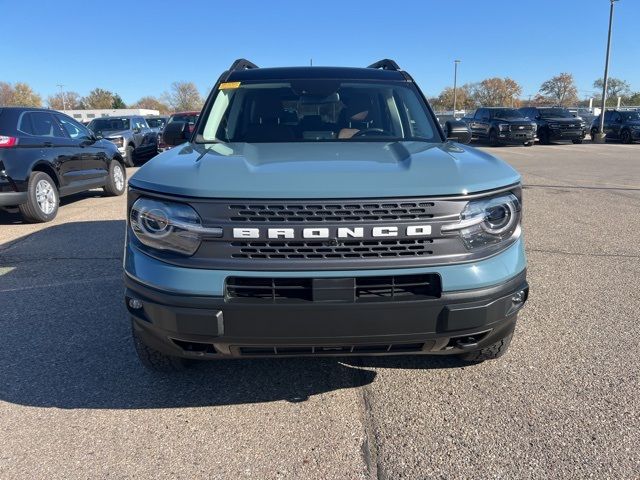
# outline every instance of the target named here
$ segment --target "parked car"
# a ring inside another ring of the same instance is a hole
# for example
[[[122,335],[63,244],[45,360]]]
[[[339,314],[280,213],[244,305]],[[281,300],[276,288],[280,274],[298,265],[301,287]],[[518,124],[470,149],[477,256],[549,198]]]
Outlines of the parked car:
[[[57,214],[60,197],[100,187],[109,195],[122,195],[126,186],[126,174],[123,157],[113,143],[96,137],[91,131],[67,115],[50,110],[16,107],[0,107],[0,207],[18,207],[25,221],[32,222],[45,222],[53,220]]]
[[[487,141],[493,146],[497,146],[503,144],[521,144],[527,146],[533,146],[535,139],[537,125],[522,114],[519,110],[512,108],[478,108],[472,118],[464,117],[463,119],[469,126],[471,130],[473,138]]]
[[[188,111],[186,112],[178,112],[171,115],[168,120],[167,124],[174,122],[180,122],[186,124],[188,132],[191,133],[196,123],[200,113],[199,111]],[[162,152],[171,148],[171,146],[167,146],[163,140],[162,131],[158,138],[158,152]]]
[[[146,116],[145,119],[149,127],[157,134],[159,134],[167,122],[168,118],[167,116]]]
[[[107,139],[115,144],[125,160],[125,164],[130,167],[134,166],[136,159],[146,156],[157,154],[157,135],[149,126],[143,116],[120,116],[118,117],[103,117],[94,119],[90,122],[88,127],[94,132],[96,136]]]
[[[576,144],[582,143],[587,131],[587,126],[585,122],[565,108],[559,107],[524,107],[519,110],[524,116],[536,122],[537,126],[537,136],[541,144],[547,144],[557,140],[569,140]]]
[[[162,370],[182,369],[188,359],[315,355],[436,354],[460,355],[464,361],[478,362],[503,356],[512,337],[518,312],[527,300],[526,263],[521,229],[522,177],[504,161],[465,145],[472,138],[467,124],[450,119],[444,134],[425,98],[409,74],[388,59],[364,68],[325,67],[259,68],[245,60],[238,60],[219,78],[192,133],[186,127],[164,131],[166,143],[175,147],[140,168],[129,182],[125,260],[125,304],[132,322],[134,343],[140,360],[147,368]]]
[[[607,139],[619,140],[623,143],[632,143],[640,140],[640,112],[632,111],[606,110],[604,118],[604,130]],[[599,130],[600,124],[600,115],[593,120],[591,127],[591,137],[593,138]]]

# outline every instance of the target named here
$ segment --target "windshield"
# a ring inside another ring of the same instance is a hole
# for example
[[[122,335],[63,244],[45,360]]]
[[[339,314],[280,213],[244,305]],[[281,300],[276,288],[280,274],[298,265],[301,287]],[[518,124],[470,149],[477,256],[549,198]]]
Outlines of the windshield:
[[[130,127],[130,120],[127,118],[104,118],[92,120],[88,126],[90,129],[96,133],[107,131],[113,131],[128,130]]]
[[[199,115],[195,114],[175,114],[170,117],[168,123],[174,122],[177,121],[189,123],[196,123],[197,120]]]
[[[627,112],[625,113],[621,113],[622,116],[625,121],[631,121],[635,122],[636,121],[640,121],[640,112]]]
[[[501,110],[496,110],[494,113],[494,118],[511,119],[516,119],[523,118],[523,114],[519,111],[515,109],[499,109]]]
[[[405,82],[360,82],[323,79],[306,79],[274,83],[262,82],[233,83],[219,91],[197,138],[201,142],[272,142],[383,141],[412,140],[432,142],[442,141],[433,119],[412,84]]]
[[[543,108],[538,110],[541,117],[546,118],[574,118],[570,111],[565,109],[559,108]]]
[[[163,127],[167,119],[163,118],[148,118],[147,116],[146,121],[150,128],[159,128]]]

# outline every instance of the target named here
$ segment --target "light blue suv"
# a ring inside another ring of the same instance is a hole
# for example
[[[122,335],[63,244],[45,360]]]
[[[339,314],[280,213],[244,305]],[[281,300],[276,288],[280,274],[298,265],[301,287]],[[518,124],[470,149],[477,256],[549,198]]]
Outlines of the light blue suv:
[[[129,181],[127,235],[125,253],[126,305],[131,319],[136,350],[144,366],[163,371],[183,368],[189,360],[273,356],[409,354],[452,354],[472,363],[498,357],[506,351],[514,331],[517,314],[527,300],[526,262],[521,227],[522,195],[520,175],[502,160],[464,145],[471,139],[467,125],[448,121],[444,133],[415,81],[392,60],[383,60],[365,68],[260,68],[241,58],[218,79],[193,130],[180,122],[166,125],[164,141],[174,147],[141,167]]]

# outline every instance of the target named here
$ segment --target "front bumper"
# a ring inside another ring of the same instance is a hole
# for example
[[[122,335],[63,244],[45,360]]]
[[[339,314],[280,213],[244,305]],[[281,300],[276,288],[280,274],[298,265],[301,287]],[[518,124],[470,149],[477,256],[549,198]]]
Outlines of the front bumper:
[[[554,129],[548,128],[550,140],[571,140],[584,139],[586,135],[586,130],[568,130]]]
[[[533,142],[535,139],[535,130],[529,131],[518,131],[498,132],[498,139],[501,143],[510,144],[520,144],[528,142]]]
[[[158,262],[128,246],[125,263],[126,304],[137,334],[146,344],[166,354],[188,358],[224,358],[285,355],[352,355],[425,353],[432,354],[455,354],[489,345],[509,334],[514,327],[517,313],[524,304],[528,293],[523,246],[520,239],[516,244],[492,258],[472,264],[437,267],[422,270],[437,271],[442,278],[443,291],[440,298],[421,300],[352,303],[344,302],[305,302],[301,303],[237,302],[226,300],[224,294],[224,280],[229,272],[209,277],[211,284],[203,283],[205,277],[198,277],[199,291],[194,287],[190,292],[176,288],[185,284],[188,273],[169,265],[174,275],[149,266]],[[308,277],[339,277],[360,275],[364,272],[306,272]],[[410,273],[416,269],[393,270],[393,274]],[[514,303],[513,297],[521,292],[524,301]],[[131,308],[132,299],[140,301],[138,308]],[[192,274],[213,272],[189,269]],[[156,285],[140,277],[156,280]]]

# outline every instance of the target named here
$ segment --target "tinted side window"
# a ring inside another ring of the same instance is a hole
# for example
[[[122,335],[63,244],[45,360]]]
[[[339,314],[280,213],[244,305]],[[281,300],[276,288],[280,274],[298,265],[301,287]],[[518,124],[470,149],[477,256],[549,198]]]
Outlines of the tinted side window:
[[[54,119],[52,114],[45,112],[25,112],[21,117],[19,121],[18,130],[23,133],[34,136],[58,138],[65,138],[65,135],[61,128]]]
[[[57,119],[60,123],[69,136],[73,139],[80,140],[84,140],[92,138],[92,136],[87,128],[74,121],[69,118],[65,117],[61,115],[56,115]]]
[[[146,122],[143,118],[137,117],[138,118],[134,118],[133,123],[134,121],[134,128],[144,129],[149,127],[148,126]]]

